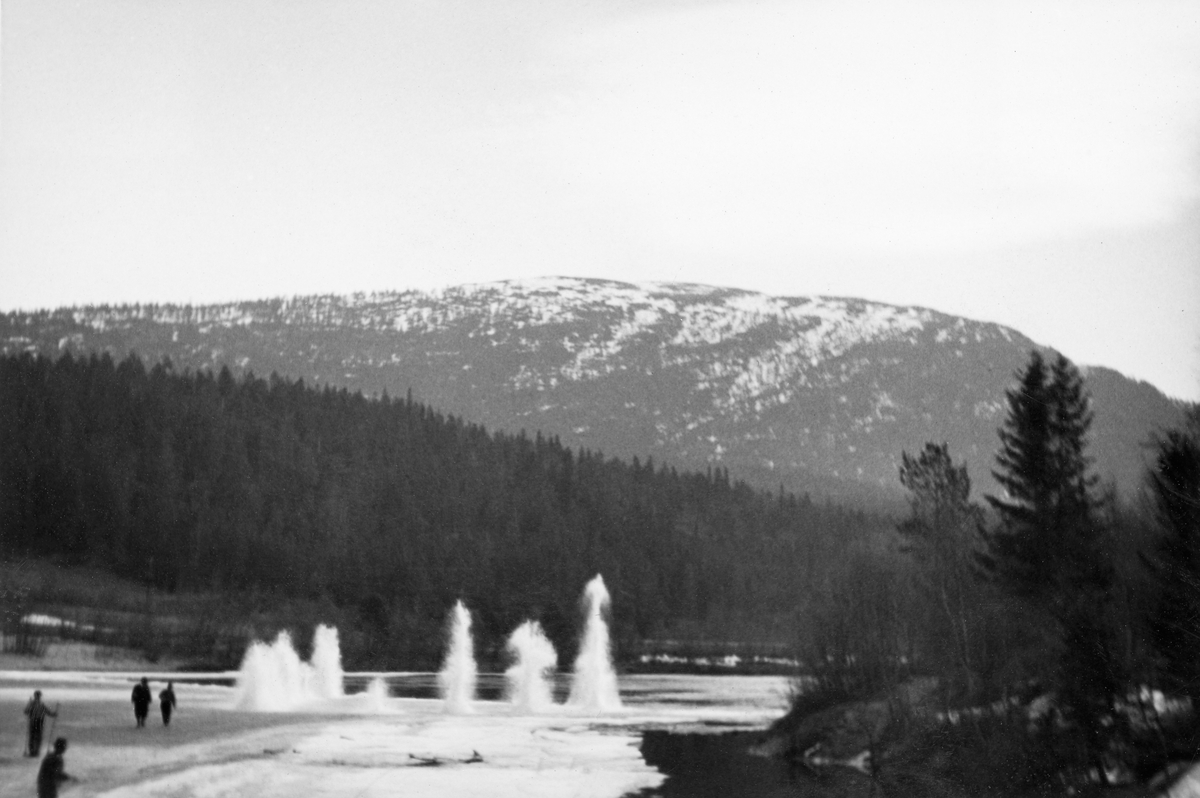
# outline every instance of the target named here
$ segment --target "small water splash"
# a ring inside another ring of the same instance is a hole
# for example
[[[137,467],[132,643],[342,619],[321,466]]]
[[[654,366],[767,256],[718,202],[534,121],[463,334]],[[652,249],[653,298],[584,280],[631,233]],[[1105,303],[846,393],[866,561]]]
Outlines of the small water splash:
[[[472,704],[475,693],[477,670],[473,652],[473,644],[470,631],[471,623],[470,613],[460,599],[456,604],[452,613],[448,649],[442,668],[438,675],[438,680],[441,694],[449,711],[458,714],[472,713]]]
[[[253,642],[245,653],[236,681],[237,692],[236,707],[245,711],[274,712],[288,711],[311,701],[339,698],[343,696],[342,671],[337,629],[323,625],[317,627],[314,637],[314,651],[311,663],[303,662],[296,651],[290,635],[286,630],[279,633],[273,643]]]
[[[382,677],[374,677],[368,685],[365,691],[365,703],[368,710],[374,712],[382,712],[386,706],[386,702],[389,697],[390,693],[387,683]]]
[[[573,679],[568,700],[570,706],[595,711],[613,711],[621,708],[616,675],[611,658],[608,625],[604,618],[604,612],[610,604],[610,598],[601,575],[597,575],[585,588],[586,621],[580,651],[575,662]]]
[[[537,621],[526,621],[510,635],[506,646],[515,661],[506,673],[509,700],[520,710],[532,713],[543,712],[553,705],[550,677],[557,664],[557,653]]]

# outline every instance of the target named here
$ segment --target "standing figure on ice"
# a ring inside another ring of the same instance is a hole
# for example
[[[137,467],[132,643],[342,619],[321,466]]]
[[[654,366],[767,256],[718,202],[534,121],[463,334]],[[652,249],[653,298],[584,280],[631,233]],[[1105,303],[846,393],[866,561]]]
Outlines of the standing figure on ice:
[[[144,727],[149,707],[152,702],[152,697],[147,678],[143,677],[140,683],[133,688],[131,699],[134,709],[136,723],[137,727]]]
[[[28,717],[28,732],[26,752],[27,757],[36,757],[40,755],[40,751],[43,733],[44,720],[46,715],[56,717],[56,711],[48,709],[41,699],[42,694],[40,690],[35,690],[34,694],[27,703],[23,713]]]
[[[167,687],[160,692],[159,696],[163,725],[169,727],[172,712],[176,704],[176,697],[173,688],[173,683],[169,681]]]

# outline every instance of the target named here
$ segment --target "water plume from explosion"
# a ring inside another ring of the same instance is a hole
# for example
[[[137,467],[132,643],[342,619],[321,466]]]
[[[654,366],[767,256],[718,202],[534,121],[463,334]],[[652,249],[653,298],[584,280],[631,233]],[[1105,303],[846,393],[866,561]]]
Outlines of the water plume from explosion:
[[[551,684],[549,678],[551,673],[557,666],[557,653],[537,621],[526,621],[511,634],[505,646],[514,659],[514,663],[506,672],[509,698],[518,709],[533,713],[545,711],[553,704]]]
[[[568,701],[568,705],[595,711],[613,711],[621,708],[616,676],[611,659],[608,625],[603,616],[611,601],[601,575],[598,575],[585,586],[584,601],[587,609],[584,634],[579,654],[575,662],[573,679]]]
[[[452,613],[449,643],[443,666],[438,675],[438,680],[441,694],[449,711],[458,714],[471,713],[475,691],[477,669],[473,654],[473,644],[470,631],[471,623],[470,613],[460,599],[456,604]]]
[[[345,693],[337,628],[321,625],[315,629],[312,659],[307,663],[300,660],[288,631],[281,631],[271,645],[256,640],[246,651],[236,681],[238,692],[236,708],[249,711],[268,712],[288,711],[309,702],[341,698]]]
[[[371,680],[367,686],[363,694],[363,702],[368,710],[375,712],[383,712],[386,707],[386,703],[390,693],[388,686],[385,680],[379,676]]]

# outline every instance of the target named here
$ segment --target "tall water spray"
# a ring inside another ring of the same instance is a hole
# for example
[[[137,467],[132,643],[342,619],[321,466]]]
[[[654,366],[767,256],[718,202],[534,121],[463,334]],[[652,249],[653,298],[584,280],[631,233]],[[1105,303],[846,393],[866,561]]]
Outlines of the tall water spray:
[[[342,671],[337,628],[317,626],[314,636],[314,648],[312,660],[308,664],[300,660],[288,631],[281,631],[272,644],[256,641],[246,650],[237,678],[237,708],[251,711],[288,711],[308,702],[339,698],[343,696]]]
[[[557,666],[557,653],[537,621],[526,621],[511,634],[507,642],[507,649],[514,659],[514,663],[506,672],[508,695],[515,707],[526,712],[543,712],[553,704],[550,675]]]
[[[621,708],[616,676],[611,659],[608,626],[602,615],[611,602],[601,575],[598,575],[585,586],[584,597],[586,608],[585,628],[580,650],[574,665],[574,675],[568,700],[569,705],[595,711],[609,711]]]
[[[470,632],[471,622],[470,613],[460,599],[456,604],[452,614],[448,650],[441,670],[438,675],[440,691],[449,711],[461,714],[471,712],[475,691],[477,671],[473,653],[473,644]]]
[[[338,629],[320,624],[315,630],[311,666],[313,670],[313,689],[320,698],[335,699],[344,696],[344,674],[341,662]]]

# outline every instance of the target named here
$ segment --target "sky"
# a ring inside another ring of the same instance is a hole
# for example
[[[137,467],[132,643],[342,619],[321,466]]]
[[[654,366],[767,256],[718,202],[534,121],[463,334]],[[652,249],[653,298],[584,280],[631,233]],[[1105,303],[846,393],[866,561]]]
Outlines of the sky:
[[[1200,401],[1200,2],[1180,1],[878,2],[648,0],[607,2],[411,0],[0,0],[0,310],[127,302],[199,303],[318,293],[419,289],[547,275],[706,283],[786,296],[823,294],[918,306],[1008,325],[1084,364],[1109,366],[1180,398]]]

